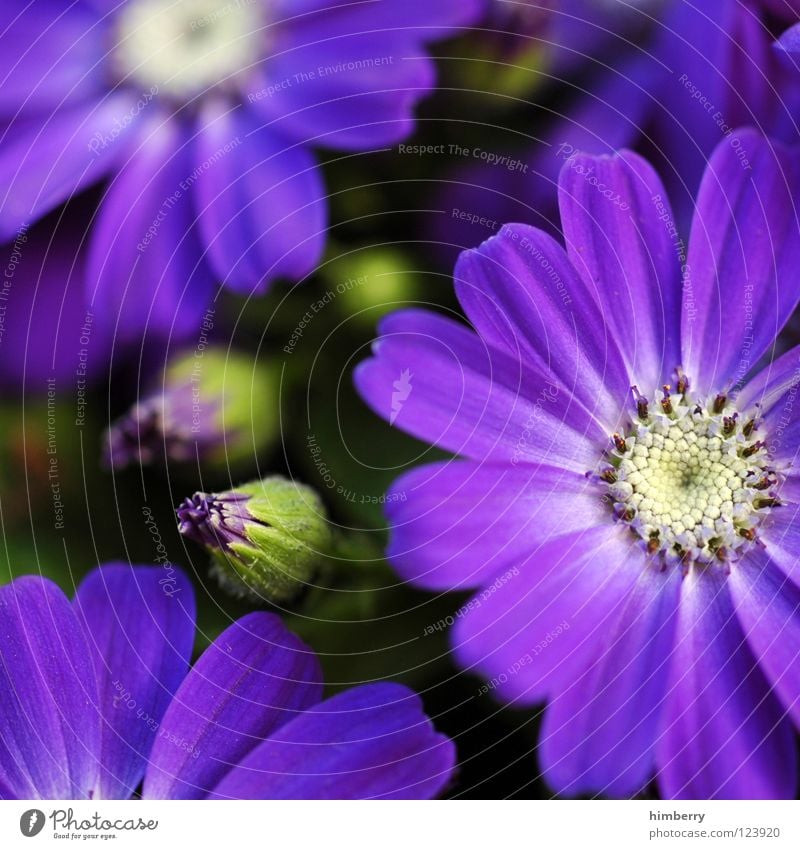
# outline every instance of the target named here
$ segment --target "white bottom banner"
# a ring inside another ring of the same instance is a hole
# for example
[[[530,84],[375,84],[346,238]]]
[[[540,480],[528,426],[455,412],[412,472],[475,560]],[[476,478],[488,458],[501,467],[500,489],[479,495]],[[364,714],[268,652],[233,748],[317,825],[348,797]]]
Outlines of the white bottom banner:
[[[638,849],[645,847],[799,847],[800,843],[800,806],[797,802],[703,802],[589,801],[313,802],[69,802],[49,803],[40,801],[0,802],[0,847],[94,842],[123,847],[219,847],[223,849],[249,849],[253,847],[347,847],[351,849],[428,849],[442,845],[466,849],[470,847],[552,849],[556,847]]]

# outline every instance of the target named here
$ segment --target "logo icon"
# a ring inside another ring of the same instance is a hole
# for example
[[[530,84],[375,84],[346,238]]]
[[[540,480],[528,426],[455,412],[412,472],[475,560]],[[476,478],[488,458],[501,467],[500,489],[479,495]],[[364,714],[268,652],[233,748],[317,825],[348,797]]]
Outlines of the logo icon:
[[[412,388],[411,379],[413,375],[408,368],[400,374],[399,379],[393,382],[392,386],[395,391],[392,394],[391,403],[390,426],[393,425],[396,419],[403,407],[404,403],[410,395]]]
[[[20,829],[23,835],[30,837],[38,835],[42,830],[45,824],[45,815],[41,810],[35,809],[30,809],[22,814],[20,821]]]

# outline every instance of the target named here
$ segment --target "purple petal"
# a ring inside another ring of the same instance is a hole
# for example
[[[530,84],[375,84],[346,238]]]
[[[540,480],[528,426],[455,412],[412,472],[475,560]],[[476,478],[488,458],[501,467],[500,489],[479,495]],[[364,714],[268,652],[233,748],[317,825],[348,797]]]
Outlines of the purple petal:
[[[230,771],[213,792],[217,798],[255,799],[428,799],[437,796],[448,782],[455,765],[455,748],[448,738],[437,733],[423,711],[419,698],[406,688],[396,684],[373,684],[355,688],[328,699],[286,724]]]
[[[98,683],[102,718],[100,760],[103,766],[93,798],[115,799],[130,798],[144,776],[146,760],[157,734],[159,723],[176,689],[186,674],[194,641],[195,610],[193,590],[190,582],[180,569],[108,564],[91,572],[81,583],[74,602],[76,610],[84,625],[92,651]]]
[[[796,724],[800,725],[800,588],[789,580],[769,559],[768,553],[759,548],[754,548],[732,571],[729,579],[732,599],[743,629],[753,652],[785,708],[790,711]]]
[[[223,103],[213,103],[203,113],[204,125],[197,144],[197,194],[200,212],[200,228],[216,273],[227,285],[246,295],[264,289],[267,282],[277,277],[299,280],[315,268],[323,253],[327,221],[325,194],[321,173],[312,154],[302,147],[285,143],[269,129],[265,129],[244,110],[226,112]]]
[[[607,628],[616,620],[645,566],[645,556],[628,532],[613,524],[610,516],[608,525],[538,543],[524,560],[500,574],[458,612],[452,638],[452,646],[460,665],[481,675],[503,701],[531,704],[559,693],[573,682],[575,673],[591,654],[599,639],[605,641]]]
[[[0,73],[0,112],[13,116],[20,110],[33,109],[49,111],[79,100],[97,95],[102,89],[104,80],[97,70],[104,57],[104,27],[84,5],[37,0],[36,5],[8,0],[0,9],[0,53],[3,57],[3,69]]]
[[[149,126],[150,132],[111,185],[102,203],[89,248],[89,285],[96,311],[116,322],[117,339],[122,342],[138,342],[146,328],[159,335],[183,337],[196,331],[213,291],[213,278],[203,253],[195,219],[190,179],[195,167],[186,135],[174,118],[158,126],[153,121]]]
[[[583,472],[596,466],[598,446],[609,439],[604,430],[573,402],[572,398],[526,364],[495,349],[486,347],[474,333],[456,322],[423,310],[402,310],[384,319],[378,327],[382,337],[373,344],[373,358],[359,365],[355,373],[356,386],[363,399],[379,415],[412,435],[464,456],[494,462],[548,463]]]
[[[316,656],[304,643],[288,631],[277,616],[258,612],[247,615],[226,629],[202,655],[179,688],[160,725],[145,778],[143,794],[146,798],[201,798],[211,791],[233,766],[295,716],[318,702],[321,696],[321,671]]]
[[[680,361],[679,330],[680,265],[676,225],[663,185],[650,165],[634,153],[623,152],[614,156],[572,156],[563,168],[559,182],[559,202],[567,252],[572,263],[606,306],[603,316],[612,329],[632,380],[647,395],[667,381]]]
[[[292,26],[321,28],[333,33],[371,31],[387,29],[406,28],[421,40],[445,37],[451,28],[475,22],[485,7],[482,0],[432,0],[423,4],[409,3],[404,0],[375,0],[368,2],[354,3],[350,0],[275,0],[275,15],[292,19]]]
[[[763,434],[770,456],[779,461],[782,466],[788,467],[795,462],[800,442],[800,404],[794,403],[800,381],[800,345],[768,364],[750,380],[737,397],[737,405],[742,413],[755,414],[759,421],[759,431]]]
[[[581,674],[574,674],[574,681],[550,703],[545,716],[539,751],[544,773],[549,783],[560,793],[569,795],[602,793],[614,797],[632,796],[643,788],[654,772],[656,743],[659,718],[666,692],[666,678],[673,646],[681,579],[680,569],[672,568],[662,572],[650,565],[644,568],[636,585],[627,597],[616,621],[604,632],[602,641]]]
[[[76,386],[82,381],[91,381],[107,373],[112,336],[92,312],[85,293],[84,254],[79,250],[81,231],[69,226],[59,226],[55,233],[53,223],[49,218],[30,229],[25,229],[3,247],[2,262],[5,273],[3,285],[8,296],[2,303],[4,320],[0,337],[0,385],[18,391],[24,387],[33,392],[44,393],[51,378],[60,384]]]
[[[87,798],[96,781],[100,748],[100,731],[96,716],[97,688],[89,647],[70,603],[58,587],[50,581],[31,576],[17,579],[0,589],[0,783],[4,795],[22,799],[64,799]]]
[[[796,758],[792,728],[748,646],[732,604],[727,579],[719,567],[693,567],[683,582],[677,643],[673,658],[657,756],[660,788],[666,798],[705,799],[793,798],[796,786]]]
[[[797,518],[800,500],[800,478],[797,474],[796,467],[800,445],[800,404],[795,403],[800,379],[800,347],[796,347],[765,367],[746,385],[737,398],[737,404],[742,412],[757,415],[759,432],[766,444],[769,453],[785,476],[780,485],[779,494],[782,502],[780,506],[771,510],[759,530],[759,535],[766,544],[770,557],[796,584],[800,585],[800,523]]]
[[[800,233],[793,195],[797,194],[799,170],[794,153],[770,143],[754,131],[745,130],[730,136],[717,147],[702,181],[689,246],[689,275],[684,282],[682,333],[683,365],[694,389],[702,394],[740,386],[791,314],[800,296],[800,290],[794,283],[800,259]]]
[[[360,150],[392,143],[408,136],[414,129],[414,105],[433,88],[435,80],[434,66],[417,40],[403,30],[371,32],[369,16],[355,17],[356,29],[349,25],[337,28],[332,16],[321,14],[313,24],[289,27],[262,71],[243,96],[282,135],[302,143],[311,142],[339,149]]]
[[[263,94],[253,104],[286,135],[301,141],[315,140],[330,147],[358,149],[394,142],[409,135],[413,129],[415,104],[434,86],[434,66],[425,53],[424,43],[449,35],[457,27],[476,22],[484,7],[482,0],[438,0],[420,5],[396,0],[362,3],[284,2],[276,8],[276,14],[291,17],[276,28],[276,40],[270,59],[265,63],[260,86],[244,96]]]
[[[430,589],[463,589],[477,587],[508,566],[520,563],[541,543],[555,537],[570,534],[608,522],[609,513],[598,496],[597,485],[581,474],[544,466],[480,464],[452,461],[419,467],[397,479],[387,496],[387,515],[392,532],[387,554],[393,566],[404,579]]]
[[[775,408],[784,406],[787,399],[787,393],[800,383],[800,345],[791,349],[778,358],[770,361],[745,385],[737,396],[737,406],[743,411],[755,406],[759,406],[759,414],[764,416],[767,422],[775,423],[770,417],[770,413],[775,411]]]
[[[800,586],[800,507],[797,500],[800,495],[800,478],[796,475],[792,475],[784,482],[780,492],[783,498],[792,497],[792,500],[783,502],[778,506],[771,509],[758,531],[760,538],[765,543],[770,558],[796,585]]]
[[[776,42],[776,47],[780,50],[791,55],[796,61],[800,56],[800,22],[785,31]]]
[[[135,97],[122,91],[108,96],[101,102],[82,103],[55,111],[44,117],[38,116],[15,121],[6,132],[0,148],[0,238],[9,239],[22,226],[41,216],[81,190],[102,178],[124,153],[134,124],[135,114]]]
[[[747,4],[728,2],[705,4],[680,2],[668,4],[652,48],[661,68],[661,77],[658,81],[659,102],[651,119],[669,181],[683,187],[682,192],[696,192],[711,153],[720,142],[730,143],[729,128],[754,125],[774,130],[776,120],[786,114],[787,109],[779,95],[778,63],[771,47],[768,31],[758,13]]]
[[[631,382],[612,333],[593,293],[573,268],[563,248],[544,232],[525,225],[505,225],[501,231],[478,248],[462,254],[456,266],[456,293],[465,311],[485,342],[533,364],[545,374],[553,372],[560,387],[605,425],[606,435],[614,430],[621,409],[630,398]]]

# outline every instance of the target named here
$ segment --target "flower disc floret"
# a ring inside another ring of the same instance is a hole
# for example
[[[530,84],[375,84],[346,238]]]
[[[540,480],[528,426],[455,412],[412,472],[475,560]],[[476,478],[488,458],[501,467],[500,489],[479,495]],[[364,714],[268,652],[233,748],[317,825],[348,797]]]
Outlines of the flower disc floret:
[[[602,474],[615,515],[639,536],[649,553],[673,562],[728,560],[737,558],[743,547],[753,542],[762,517],[776,504],[779,478],[762,441],[758,437],[755,417],[742,417],[724,394],[710,399],[695,399],[685,392],[672,393],[665,386],[664,395],[651,405],[640,396],[637,403],[638,415],[624,435],[614,434],[608,465]]]

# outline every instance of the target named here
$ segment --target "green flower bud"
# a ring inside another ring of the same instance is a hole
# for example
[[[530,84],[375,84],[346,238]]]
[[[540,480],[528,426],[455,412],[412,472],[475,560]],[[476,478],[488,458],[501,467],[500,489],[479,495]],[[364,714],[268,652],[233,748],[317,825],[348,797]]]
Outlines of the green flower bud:
[[[310,581],[316,570],[331,550],[332,536],[323,502],[311,488],[275,475],[240,486],[228,492],[209,494],[199,492],[186,499],[177,510],[180,533],[205,546],[211,555],[212,569],[223,588],[236,597],[280,603],[290,600]]]

